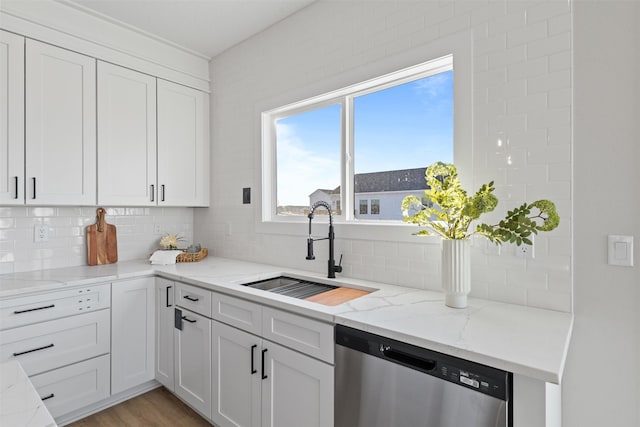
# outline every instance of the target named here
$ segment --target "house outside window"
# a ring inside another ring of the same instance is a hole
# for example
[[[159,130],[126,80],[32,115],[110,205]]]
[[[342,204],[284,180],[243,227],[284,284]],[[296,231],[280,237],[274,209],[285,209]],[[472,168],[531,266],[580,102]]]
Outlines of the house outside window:
[[[310,205],[321,200],[329,203],[338,219],[345,221],[368,220],[402,220],[400,205],[403,198],[410,194],[420,197],[425,188],[424,169],[435,161],[453,162],[453,61],[450,55],[343,89],[263,113],[263,156],[267,162],[265,170],[273,172],[263,175],[263,219],[274,220],[306,216]]]

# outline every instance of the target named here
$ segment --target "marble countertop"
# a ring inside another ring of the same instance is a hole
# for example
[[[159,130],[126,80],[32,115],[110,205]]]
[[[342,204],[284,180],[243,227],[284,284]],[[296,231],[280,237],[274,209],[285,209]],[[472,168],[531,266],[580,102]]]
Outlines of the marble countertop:
[[[10,427],[56,427],[57,425],[38,395],[23,369],[17,361],[10,361],[8,362],[0,363],[0,425]]]
[[[456,309],[445,307],[443,293],[346,278],[328,279],[317,273],[223,258],[209,257],[197,263],[182,263],[166,266],[150,265],[147,260],[122,262],[110,265],[76,267],[0,275],[0,299],[89,284],[103,283],[135,277],[155,275],[203,287],[324,321],[349,326],[484,364],[543,381],[558,384],[561,380],[573,323],[573,314],[470,298],[468,308]],[[309,278],[316,281],[375,291],[352,301],[332,307],[245,287],[239,284],[274,277],[281,274]]]

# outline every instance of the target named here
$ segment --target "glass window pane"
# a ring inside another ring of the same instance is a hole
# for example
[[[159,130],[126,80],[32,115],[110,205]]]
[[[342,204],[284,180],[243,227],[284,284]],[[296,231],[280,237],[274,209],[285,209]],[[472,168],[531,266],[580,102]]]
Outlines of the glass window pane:
[[[380,200],[378,199],[372,199],[371,202],[371,214],[374,215],[378,215],[380,212]]]
[[[368,201],[366,200],[360,200],[359,203],[359,214],[362,215],[367,215],[368,213]]]
[[[402,219],[401,202],[406,195],[414,194],[420,197],[426,186],[424,175],[427,166],[437,161],[453,163],[453,70],[360,96],[354,98],[354,196],[364,195],[378,199],[378,211],[375,219]]]
[[[337,104],[278,119],[276,123],[277,199],[277,215],[306,215],[310,205],[320,200],[330,203],[334,212],[339,213],[341,166],[341,105]]]

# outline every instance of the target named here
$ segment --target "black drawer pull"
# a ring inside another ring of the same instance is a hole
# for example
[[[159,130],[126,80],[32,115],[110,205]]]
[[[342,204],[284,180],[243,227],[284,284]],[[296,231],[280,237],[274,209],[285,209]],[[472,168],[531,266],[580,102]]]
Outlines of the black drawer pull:
[[[44,401],[55,397],[54,393],[52,393],[46,396],[41,398],[42,401]]]
[[[265,353],[269,350],[267,349],[263,349],[262,352],[261,365],[262,371],[262,375],[261,377],[263,380],[268,378],[268,377],[265,373]]]
[[[55,306],[55,304],[51,304],[51,305],[33,308],[29,309],[21,310],[16,310],[15,309],[14,314],[20,314],[30,312],[47,309],[56,307]]]
[[[34,177],[32,178],[33,188],[33,194],[32,199],[36,199],[36,178]]]
[[[255,368],[254,363],[254,350],[258,347],[255,344],[251,346],[251,373],[252,375],[258,372],[257,371]]]
[[[19,177],[17,176],[14,177],[15,187],[15,195],[14,199],[18,199],[19,197],[19,190],[18,186],[19,182]]]
[[[150,192],[151,194],[150,201],[153,202],[155,201],[155,186],[156,185],[152,184],[150,186]]]
[[[194,320],[190,319],[186,316],[182,316],[182,319],[190,323],[196,323],[197,321],[198,320]]]
[[[165,185],[163,185],[165,184],[161,185],[161,201],[164,202],[165,200]]]
[[[185,295],[183,298],[193,302],[198,302],[199,300],[199,298],[194,298],[188,295]]]
[[[21,352],[13,353],[13,355],[14,357],[30,353],[46,349],[54,347],[54,345],[53,343],[42,347],[37,348]]]

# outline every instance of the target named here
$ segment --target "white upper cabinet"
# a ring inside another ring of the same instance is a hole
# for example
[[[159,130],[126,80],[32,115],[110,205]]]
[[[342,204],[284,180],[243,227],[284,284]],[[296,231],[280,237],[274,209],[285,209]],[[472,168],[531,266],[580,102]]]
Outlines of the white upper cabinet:
[[[169,206],[209,206],[209,97],[206,93],[181,85],[159,79],[157,83],[158,175],[158,204]]]
[[[0,205],[24,204],[24,60],[24,37],[0,30]]]
[[[41,205],[96,205],[96,70],[95,59],[50,45],[27,39],[26,44],[25,102],[26,138],[26,203]]]
[[[98,61],[97,99],[98,117],[98,205],[156,205],[156,81],[155,77],[110,64]]]

